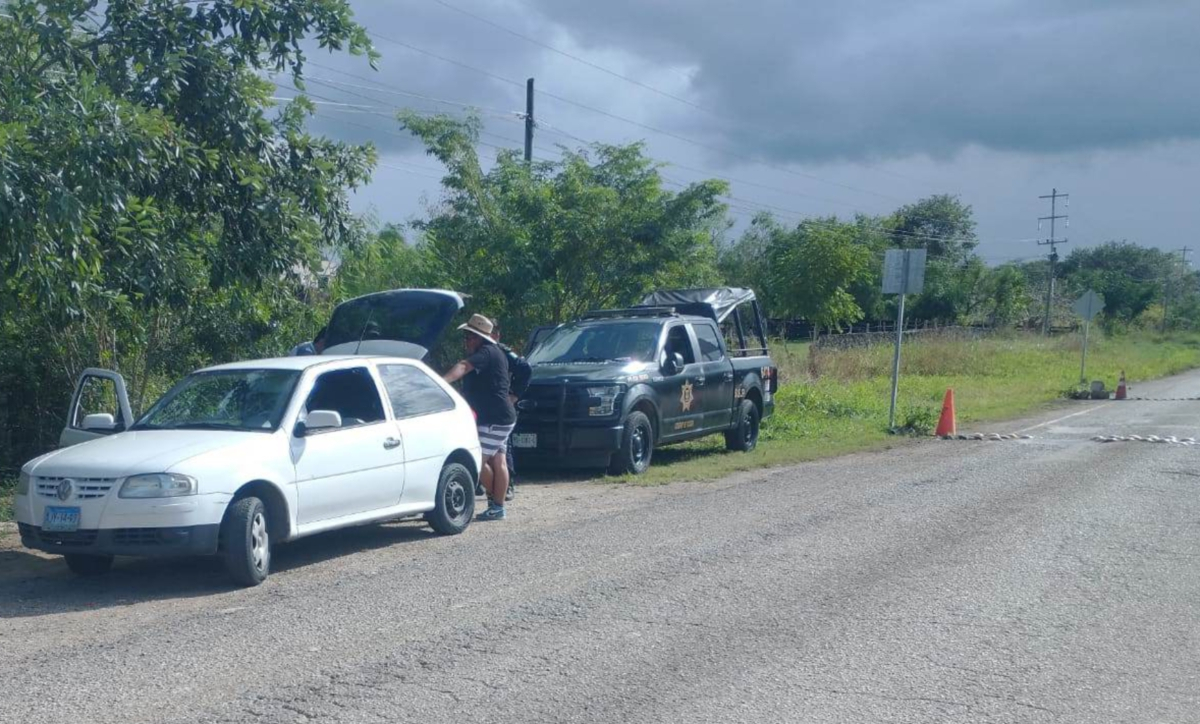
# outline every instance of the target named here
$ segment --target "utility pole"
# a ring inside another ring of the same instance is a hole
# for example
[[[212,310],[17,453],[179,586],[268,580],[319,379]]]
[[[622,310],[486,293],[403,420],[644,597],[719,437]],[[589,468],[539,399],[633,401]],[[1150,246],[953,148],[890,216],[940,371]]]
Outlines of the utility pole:
[[[1173,268],[1173,264],[1167,268],[1166,276],[1164,280],[1163,299],[1163,317],[1160,329],[1161,333],[1166,333],[1168,324],[1168,310],[1170,295],[1170,287]],[[1179,250],[1185,267],[1187,264],[1187,256],[1193,250],[1186,246]]]
[[[1057,239],[1055,235],[1056,221],[1061,218],[1069,227],[1069,215],[1058,215],[1056,209],[1058,199],[1063,198],[1067,207],[1069,207],[1069,194],[1058,194],[1057,189],[1053,189],[1051,195],[1042,195],[1038,199],[1049,199],[1051,203],[1051,216],[1039,217],[1039,229],[1043,228],[1042,223],[1048,220],[1051,226],[1049,239],[1038,241],[1039,246],[1050,245],[1049,262],[1049,280],[1046,299],[1045,314],[1043,322],[1043,335],[1050,335],[1051,317],[1054,294],[1055,278],[1055,267],[1058,260],[1056,244],[1068,242],[1067,238]]]
[[[532,159],[533,145],[533,139],[535,123],[534,118],[534,79],[530,77],[527,81],[526,92],[527,90],[525,121],[524,150],[524,158],[527,164],[531,163]]]

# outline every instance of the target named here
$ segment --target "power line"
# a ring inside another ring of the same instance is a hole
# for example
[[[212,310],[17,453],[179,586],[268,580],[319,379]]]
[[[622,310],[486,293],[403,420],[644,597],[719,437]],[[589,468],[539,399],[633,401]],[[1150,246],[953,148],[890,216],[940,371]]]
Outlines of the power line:
[[[443,0],[432,0],[438,4],[516,37],[611,76],[667,98],[720,118],[723,118],[719,113],[682,97],[675,95],[583,58],[524,34]]]
[[[734,151],[704,143],[680,134],[658,128],[548,91],[538,90],[538,94],[627,124],[707,150],[715,152],[750,163],[762,165],[781,172],[896,202],[903,203],[903,200],[884,194],[831,180],[764,161],[749,159]],[[372,36],[442,61],[479,73],[496,80],[519,87],[524,87],[524,83],[485,70],[374,32],[369,32]]]
[[[1069,194],[1058,194],[1056,187],[1050,195],[1041,195],[1038,199],[1049,199],[1051,203],[1051,216],[1039,217],[1039,230],[1044,221],[1049,221],[1051,226],[1050,239],[1038,241],[1039,245],[1050,245],[1049,262],[1049,279],[1043,323],[1043,335],[1049,335],[1051,325],[1051,317],[1055,283],[1055,268],[1058,258],[1055,244],[1062,243],[1067,243],[1067,239],[1057,239],[1055,235],[1055,224],[1058,219],[1064,219],[1069,227],[1069,217],[1065,215],[1058,215],[1056,211],[1057,201],[1060,197],[1066,200],[1066,205],[1069,206]]]

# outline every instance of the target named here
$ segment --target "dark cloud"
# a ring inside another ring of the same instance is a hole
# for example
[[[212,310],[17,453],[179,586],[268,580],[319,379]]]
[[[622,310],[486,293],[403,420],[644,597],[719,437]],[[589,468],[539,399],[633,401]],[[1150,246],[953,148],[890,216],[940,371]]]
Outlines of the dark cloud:
[[[1017,2],[942,0],[923,1],[755,2],[632,0],[529,0],[588,49],[620,48],[658,62],[694,66],[694,98],[734,120],[733,124],[699,113],[689,120],[694,129],[763,157],[801,161],[858,160],[925,154],[948,157],[969,146],[1038,153],[1120,148],[1156,142],[1200,137],[1200,94],[1196,94],[1195,68],[1200,66],[1200,2],[1074,0]]]

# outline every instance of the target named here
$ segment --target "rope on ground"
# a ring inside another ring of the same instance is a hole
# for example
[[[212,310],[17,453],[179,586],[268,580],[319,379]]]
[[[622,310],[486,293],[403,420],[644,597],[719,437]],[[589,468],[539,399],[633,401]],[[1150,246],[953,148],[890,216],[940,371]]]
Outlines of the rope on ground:
[[[982,441],[1030,440],[1033,436],[1025,434],[1002,434],[992,433],[988,434],[980,433],[966,433],[962,434],[941,436],[940,439],[945,440]]]

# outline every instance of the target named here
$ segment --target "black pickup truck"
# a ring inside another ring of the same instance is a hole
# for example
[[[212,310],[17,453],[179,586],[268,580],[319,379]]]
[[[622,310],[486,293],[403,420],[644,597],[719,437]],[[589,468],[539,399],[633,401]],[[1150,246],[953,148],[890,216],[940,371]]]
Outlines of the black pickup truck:
[[[761,421],[773,412],[778,373],[768,354],[762,312],[752,290],[725,288],[655,292],[633,308],[591,312],[579,320],[534,332],[526,351],[533,371],[530,387],[518,404],[519,418],[513,441],[515,453],[522,461],[608,468],[614,474],[637,474],[647,470],[655,447],[723,432],[728,449],[748,451],[756,447]]]

